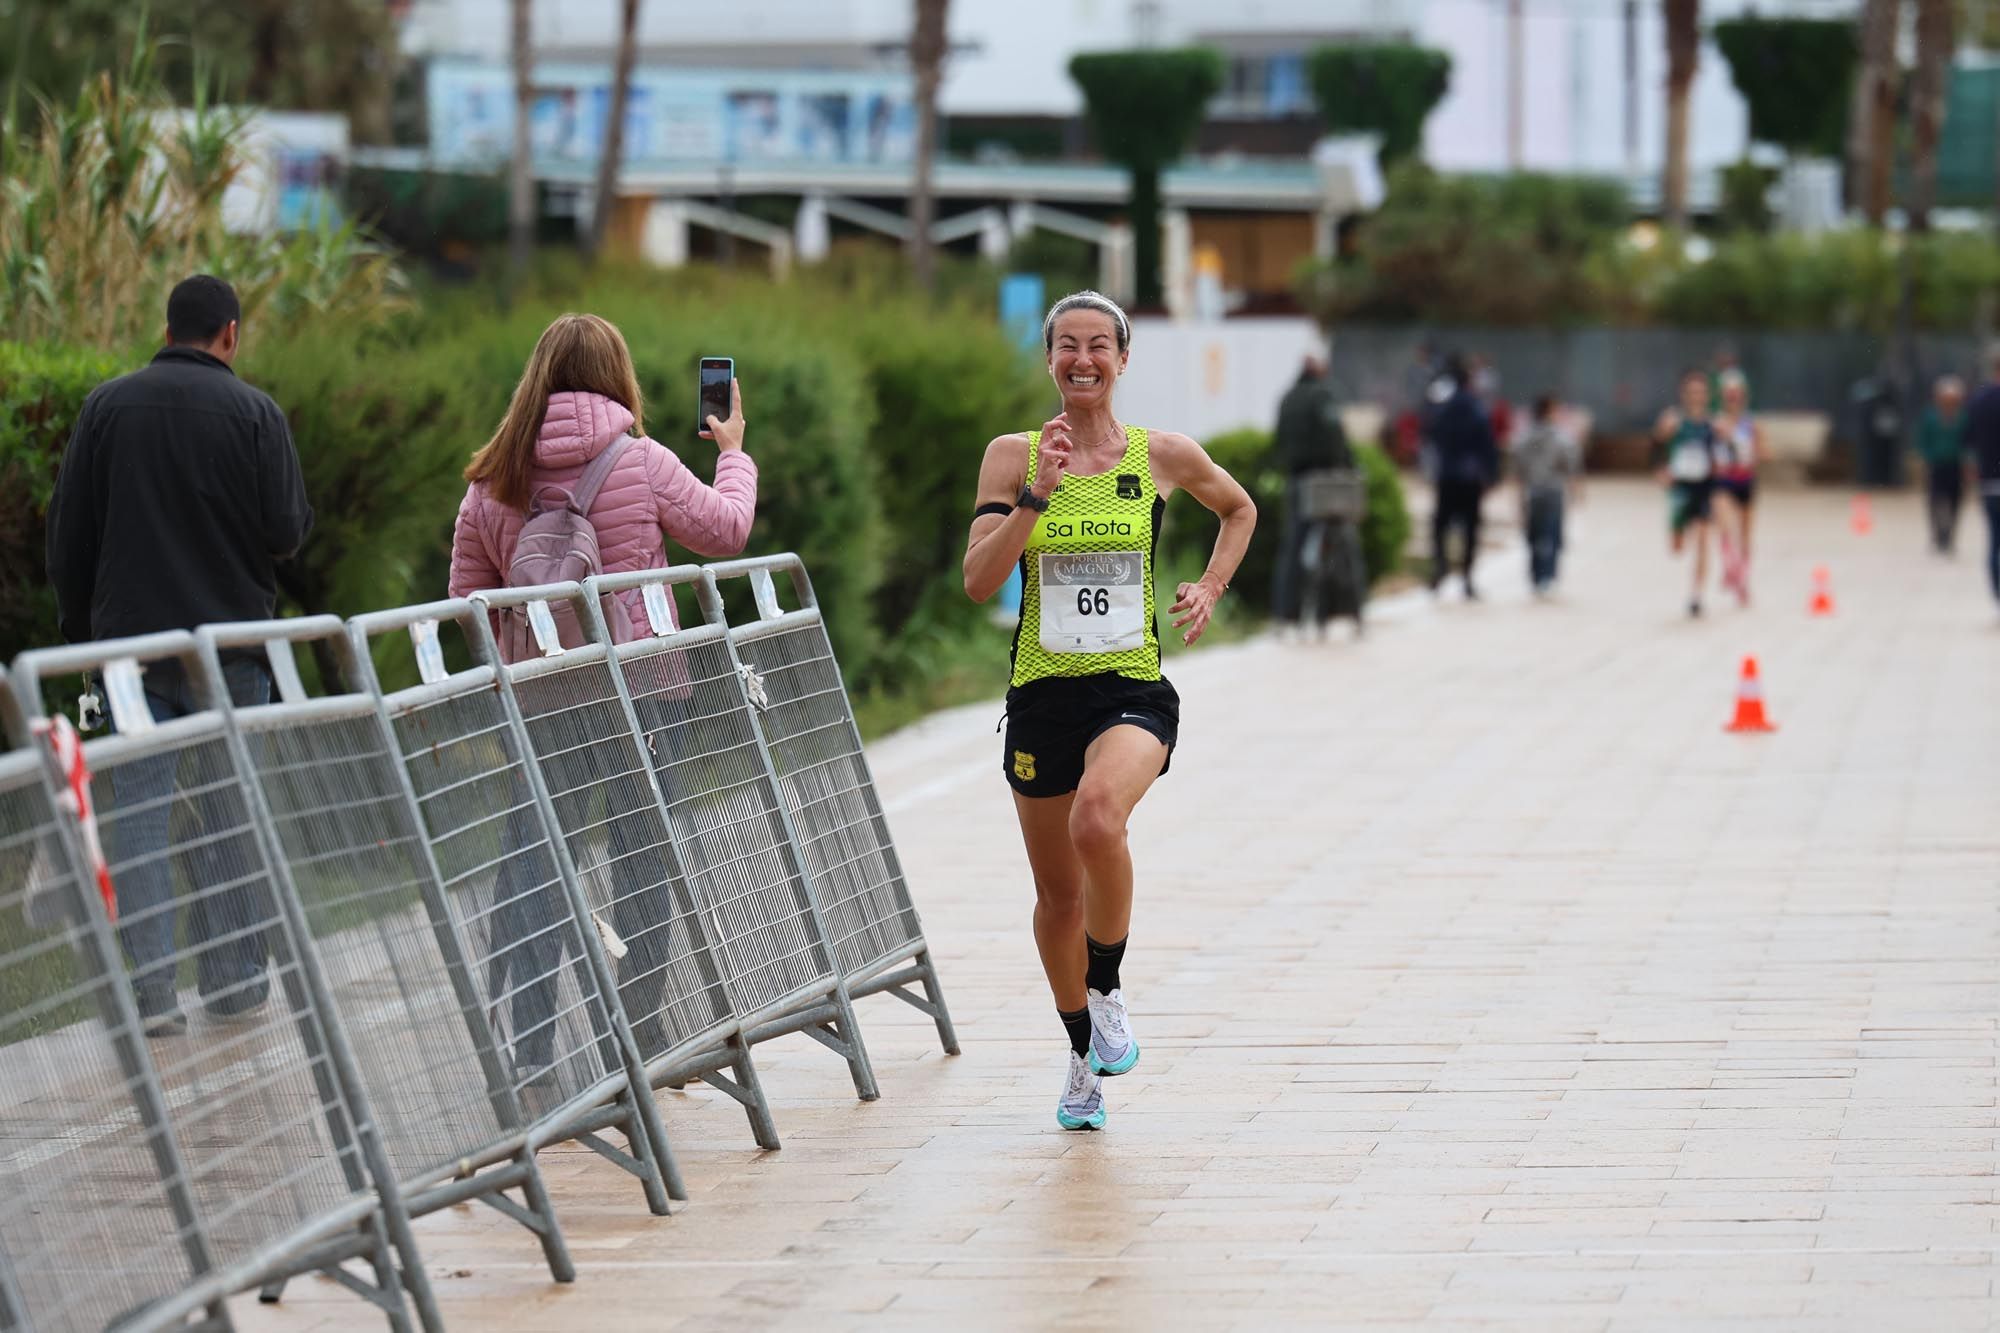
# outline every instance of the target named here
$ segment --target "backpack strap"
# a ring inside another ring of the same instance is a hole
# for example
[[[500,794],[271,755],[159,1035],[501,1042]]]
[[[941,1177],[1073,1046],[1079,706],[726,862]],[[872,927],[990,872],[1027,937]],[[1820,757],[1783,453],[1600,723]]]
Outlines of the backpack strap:
[[[634,439],[630,435],[620,434],[590,463],[580,476],[571,497],[570,506],[579,514],[587,517],[594,502],[625,448]]]

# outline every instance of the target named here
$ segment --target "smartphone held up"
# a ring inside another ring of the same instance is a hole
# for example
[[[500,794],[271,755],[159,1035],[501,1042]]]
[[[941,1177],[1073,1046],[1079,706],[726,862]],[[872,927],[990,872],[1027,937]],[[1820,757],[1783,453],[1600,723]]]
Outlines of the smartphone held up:
[[[734,377],[733,358],[719,357],[702,357],[699,363],[698,407],[696,433],[699,438],[714,438],[708,423],[710,417],[726,421],[732,413],[731,388]]]

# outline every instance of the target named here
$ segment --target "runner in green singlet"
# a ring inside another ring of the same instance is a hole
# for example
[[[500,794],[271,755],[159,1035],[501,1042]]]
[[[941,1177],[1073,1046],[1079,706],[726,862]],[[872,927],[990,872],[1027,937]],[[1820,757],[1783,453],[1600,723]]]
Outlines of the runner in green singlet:
[[[1687,614],[1700,617],[1708,560],[1708,544],[1716,477],[1718,446],[1710,414],[1708,378],[1701,371],[1689,370],[1680,377],[1680,407],[1665,410],[1656,423],[1654,438],[1661,452],[1660,479],[1667,485],[1671,550],[1678,555],[1690,534],[1694,543],[1692,582]]]
[[[1070,1045],[1068,1071],[1056,1118],[1065,1129],[1099,1129],[1106,1122],[1100,1077],[1128,1072],[1139,1058],[1119,975],[1132,909],[1133,869],[1126,828],[1134,807],[1168,767],[1178,734],[1179,697],[1162,675],[1154,598],[1154,549],[1166,497],[1181,488],[1222,519],[1214,551],[1201,579],[1180,585],[1169,614],[1189,645],[1198,640],[1245,553],[1257,516],[1250,495],[1188,436],[1124,425],[1113,416],[1112,392],[1129,359],[1130,324],[1120,307],[1097,292],[1080,292],[1055,303],[1043,325],[1048,368],[1062,397],[1062,411],[1039,430],[1002,435],[987,445],[964,565],[965,589],[976,602],[993,597],[1018,565],[1024,577],[1022,616],[1016,631],[1003,758],[1036,887],[1035,939]]]

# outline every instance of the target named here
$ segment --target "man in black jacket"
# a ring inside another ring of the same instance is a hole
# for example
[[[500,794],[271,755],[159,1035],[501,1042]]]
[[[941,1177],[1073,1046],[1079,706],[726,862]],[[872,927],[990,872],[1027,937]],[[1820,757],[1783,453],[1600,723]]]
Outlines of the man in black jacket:
[[[1468,370],[1462,359],[1454,355],[1447,363],[1446,375],[1451,393],[1437,408],[1428,425],[1435,467],[1435,497],[1432,524],[1433,564],[1430,587],[1436,592],[1448,572],[1448,538],[1453,527],[1463,531],[1462,574],[1467,597],[1476,599],[1472,571],[1477,552],[1483,495],[1497,481],[1499,461],[1497,444],[1487,411],[1470,387]]]
[[[276,598],[275,562],[298,551],[312,525],[298,458],[285,417],[270,397],[238,380],[231,367],[239,346],[240,308],[235,292],[222,280],[201,274],[179,283],[167,302],[167,344],[146,368],[102,384],[85,400],[49,507],[47,561],[65,640],[79,642],[273,616]],[[120,937],[132,960],[136,998],[149,1035],[170,1036],[186,1030],[175,991],[174,862],[189,880],[189,933],[205,1008],[215,1018],[239,1018],[257,1011],[267,999],[266,946],[258,925],[270,917],[267,891],[250,876],[240,794],[226,791],[183,793],[207,836],[182,853],[167,855],[177,762],[172,755],[125,762],[113,775],[113,797],[106,821],[107,852],[119,875]],[[145,670],[145,700],[156,721],[183,716],[204,708],[177,663],[153,663]],[[271,681],[261,661],[247,658],[226,663],[227,686],[238,705],[267,703]]]

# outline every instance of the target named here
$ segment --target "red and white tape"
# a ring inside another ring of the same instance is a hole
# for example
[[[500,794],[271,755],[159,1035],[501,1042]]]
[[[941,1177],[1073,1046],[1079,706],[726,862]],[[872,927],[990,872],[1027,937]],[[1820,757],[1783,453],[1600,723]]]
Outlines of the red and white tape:
[[[57,797],[61,810],[76,821],[88,867],[93,874],[109,921],[117,921],[117,901],[107,861],[103,853],[91,796],[90,777],[81,738],[66,716],[37,720],[33,729],[50,747],[64,784]]]

